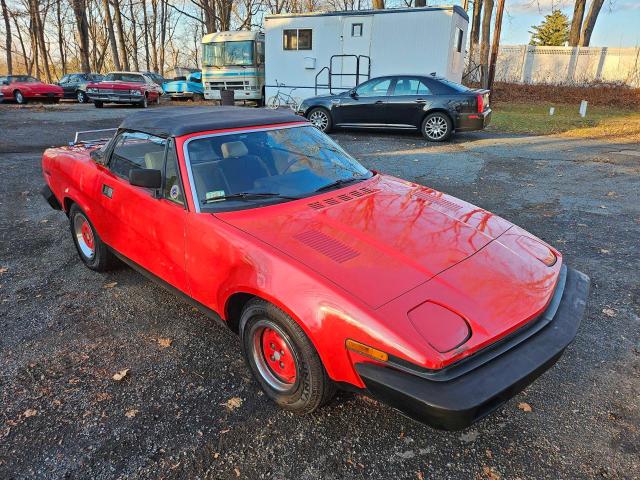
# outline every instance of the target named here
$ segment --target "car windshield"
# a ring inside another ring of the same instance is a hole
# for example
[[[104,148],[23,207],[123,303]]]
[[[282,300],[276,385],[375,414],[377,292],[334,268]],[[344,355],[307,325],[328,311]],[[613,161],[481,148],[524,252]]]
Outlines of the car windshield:
[[[145,83],[145,79],[142,75],[122,73],[109,73],[104,77],[103,81],[117,81],[139,83]]]
[[[34,77],[25,75],[21,75],[17,76],[9,76],[8,79],[9,83],[40,83],[40,80]]]
[[[280,202],[311,195],[315,192],[352,183],[371,177],[372,173],[350,156],[330,138],[312,126],[296,127],[196,138],[187,142],[186,151],[190,166],[198,202],[202,210],[223,210],[249,208],[267,203]]]
[[[244,41],[237,41],[217,42],[204,44],[203,53],[203,62],[204,66],[212,66],[216,67],[231,66],[248,66],[253,65],[254,61],[253,49],[254,41],[250,40]]]

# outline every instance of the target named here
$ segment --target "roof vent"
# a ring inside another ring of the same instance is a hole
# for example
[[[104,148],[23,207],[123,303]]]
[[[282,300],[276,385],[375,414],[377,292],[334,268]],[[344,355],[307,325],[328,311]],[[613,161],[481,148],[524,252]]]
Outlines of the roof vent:
[[[294,236],[300,242],[339,263],[345,262],[358,256],[359,252],[351,248],[338,240],[334,239],[323,233],[316,230],[309,230],[298,234]]]

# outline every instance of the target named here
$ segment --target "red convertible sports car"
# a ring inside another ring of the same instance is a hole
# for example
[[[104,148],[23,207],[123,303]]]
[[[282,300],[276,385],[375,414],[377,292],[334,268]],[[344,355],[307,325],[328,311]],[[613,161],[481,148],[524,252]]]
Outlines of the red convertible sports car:
[[[15,75],[11,76],[0,76],[0,100],[14,100],[19,104],[24,104],[31,100],[41,101],[44,100],[56,103],[63,97],[63,89],[56,85],[44,83],[36,78],[28,75]]]
[[[166,286],[240,335],[243,354],[251,371],[268,396],[284,408],[301,413],[310,412],[329,401],[337,388],[353,389],[375,397],[413,418],[444,429],[462,429],[492,411],[529,384],[557,361],[575,336],[585,308],[590,278],[566,266],[559,252],[536,237],[496,215],[439,191],[364,168],[325,134],[293,114],[256,109],[196,107],[136,113],[125,119],[111,140],[47,149],[42,162],[46,185],[42,193],[52,207],[65,211],[80,258],[91,270],[106,270],[118,258]]]

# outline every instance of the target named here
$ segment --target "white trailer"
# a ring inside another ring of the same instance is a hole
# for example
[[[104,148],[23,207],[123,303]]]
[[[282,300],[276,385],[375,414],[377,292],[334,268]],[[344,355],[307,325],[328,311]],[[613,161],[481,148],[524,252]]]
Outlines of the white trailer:
[[[396,74],[410,74],[427,75],[433,73],[456,82],[462,81],[468,16],[460,6],[439,6],[432,7],[268,15],[265,19],[265,74],[266,98],[273,96],[279,90],[301,99],[316,95],[341,92],[373,77]]]

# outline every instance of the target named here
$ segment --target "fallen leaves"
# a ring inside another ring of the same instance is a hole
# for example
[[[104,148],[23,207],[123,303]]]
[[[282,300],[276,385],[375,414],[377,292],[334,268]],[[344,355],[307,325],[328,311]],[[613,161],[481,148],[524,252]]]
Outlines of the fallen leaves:
[[[417,471],[416,474],[416,476],[417,480],[425,480],[425,476],[424,475],[421,471]]]
[[[229,411],[233,411],[234,410],[242,405],[242,399],[239,397],[232,397],[223,404]]]
[[[37,410],[33,409],[27,409],[23,414],[24,417],[27,418],[37,415]]]
[[[240,471],[237,467],[235,468],[234,469],[234,470],[236,477],[240,477]]]
[[[172,343],[172,339],[168,338],[158,338],[157,341],[158,345],[162,348],[166,348],[170,347]]]
[[[125,412],[125,416],[128,418],[134,418],[139,412],[139,410],[137,409],[131,409]]]
[[[127,376],[130,369],[126,368],[128,369],[124,369],[116,373],[112,376],[113,380],[117,381],[121,381]]]
[[[113,288],[117,285],[117,282],[111,282],[104,284],[103,287],[104,288],[106,289]]]
[[[600,253],[605,254],[609,254],[610,252],[610,250],[606,249],[600,249]]]
[[[531,412],[532,410],[532,409],[531,405],[525,402],[521,402],[518,404],[518,408],[525,412]]]
[[[0,274],[6,273],[8,270],[8,268],[4,267],[0,267]]]
[[[609,317],[615,317],[616,315],[616,311],[610,308],[604,308],[602,311],[602,313]]]
[[[492,468],[487,466],[483,466],[483,471],[486,477],[490,479],[491,480],[500,480],[500,475]]]

